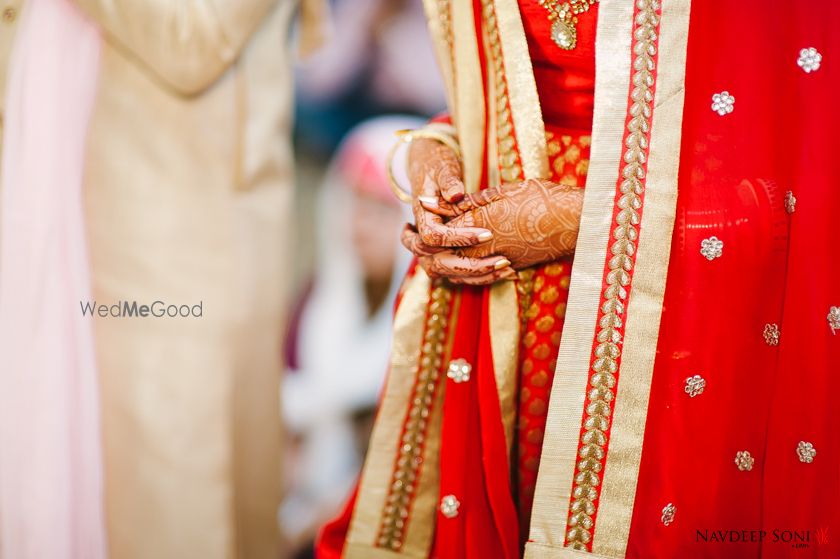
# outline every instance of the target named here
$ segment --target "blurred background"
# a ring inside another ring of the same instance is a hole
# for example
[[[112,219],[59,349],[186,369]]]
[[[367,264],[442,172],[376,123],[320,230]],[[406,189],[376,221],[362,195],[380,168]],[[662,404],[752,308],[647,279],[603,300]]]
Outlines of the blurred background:
[[[445,108],[444,92],[427,31],[421,0],[331,0],[325,43],[314,53],[297,61],[294,141],[296,164],[295,199],[295,260],[291,318],[284,350],[287,370],[282,389],[283,415],[289,439],[284,453],[287,490],[279,515],[281,530],[295,558],[312,557],[312,542],[320,525],[339,513],[357,478],[372,425],[375,405],[387,369],[393,301],[410,258],[399,242],[399,232],[410,217],[408,207],[399,203],[390,190],[385,164],[397,130],[422,126],[426,120]],[[396,172],[405,175],[398,163]]]

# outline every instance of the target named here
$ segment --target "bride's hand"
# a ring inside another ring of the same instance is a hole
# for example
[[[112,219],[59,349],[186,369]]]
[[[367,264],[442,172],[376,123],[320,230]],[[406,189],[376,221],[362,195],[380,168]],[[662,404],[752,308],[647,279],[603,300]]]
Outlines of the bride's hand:
[[[469,247],[485,242],[492,238],[492,233],[486,229],[468,225],[460,226],[452,226],[444,223],[442,216],[428,209],[441,204],[456,204],[464,199],[465,189],[462,179],[462,169],[457,156],[451,148],[435,140],[426,138],[418,138],[411,142],[409,153],[409,176],[414,200],[413,207],[417,232],[425,245],[432,248]]]
[[[446,225],[457,228],[470,227],[485,228],[493,232],[493,239],[478,246],[459,249],[454,254],[469,258],[482,258],[491,255],[504,255],[515,269],[522,269],[570,255],[575,251],[583,200],[583,190],[573,187],[544,180],[527,180],[520,183],[512,183],[468,195],[460,201],[453,203],[442,202],[426,209],[450,218]]]

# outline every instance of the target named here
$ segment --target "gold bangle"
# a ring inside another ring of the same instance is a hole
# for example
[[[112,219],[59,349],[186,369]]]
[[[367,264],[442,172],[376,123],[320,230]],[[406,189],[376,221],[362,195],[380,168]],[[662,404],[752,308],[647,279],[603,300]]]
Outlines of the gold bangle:
[[[461,159],[461,149],[455,138],[444,132],[440,132],[429,127],[416,130],[401,130],[396,133],[398,138],[390,150],[387,159],[387,173],[391,188],[396,197],[401,201],[407,204],[411,204],[414,200],[410,189],[406,190],[400,186],[395,177],[393,170],[393,160],[398,149],[404,144],[409,144],[414,140],[420,138],[431,139],[439,142],[452,149],[458,159]]]

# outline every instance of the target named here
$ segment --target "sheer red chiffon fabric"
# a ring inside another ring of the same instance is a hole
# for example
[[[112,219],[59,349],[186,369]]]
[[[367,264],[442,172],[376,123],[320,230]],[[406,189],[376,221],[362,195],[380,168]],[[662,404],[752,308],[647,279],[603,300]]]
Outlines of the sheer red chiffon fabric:
[[[840,79],[840,35],[831,31],[840,19],[840,5],[833,2],[778,4],[753,0],[691,3],[677,218],[627,558],[651,559],[679,557],[750,559],[755,558],[840,558],[840,434],[840,413],[834,403],[836,377],[840,371],[840,337],[832,335],[826,315],[840,300],[840,266],[837,255],[840,178],[832,137],[840,123],[835,99]],[[813,47],[823,55],[820,68],[807,73],[797,62],[802,49]],[[713,95],[724,90],[734,97],[733,111],[722,116],[710,109]],[[714,236],[723,242],[722,255],[710,261],[700,254],[702,241]],[[693,398],[686,393],[686,379],[696,374],[706,381],[705,391]],[[817,452],[810,463],[800,458],[798,446],[809,442]],[[671,502],[677,511],[668,527],[661,520],[663,508]],[[765,329],[779,330],[778,346],[764,339]],[[797,199],[791,214],[785,208],[788,191]],[[748,452],[752,459],[736,464],[738,452]]]

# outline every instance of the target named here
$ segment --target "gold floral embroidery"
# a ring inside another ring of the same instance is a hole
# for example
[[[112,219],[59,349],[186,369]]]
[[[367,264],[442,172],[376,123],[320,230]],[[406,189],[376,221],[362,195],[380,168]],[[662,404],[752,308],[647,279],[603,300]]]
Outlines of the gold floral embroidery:
[[[780,341],[780,330],[777,324],[767,324],[764,329],[763,334],[764,339],[767,345],[771,346],[775,346],[779,345]]]
[[[795,212],[796,204],[797,200],[795,196],[792,191],[787,191],[785,195],[784,203],[785,207],[787,213],[791,214]]]
[[[840,330],[840,306],[831,306],[827,318],[832,334],[835,335],[837,330]]]
[[[653,106],[654,73],[660,8],[658,0],[637,0],[634,22],[633,69],[629,113],[619,188],[620,196],[617,205],[620,210],[615,219],[604,290],[595,349],[584,410],[583,427],[578,453],[579,459],[574,474],[565,545],[580,550],[586,550],[592,540],[602,469],[612,412],[611,404],[615,396],[619,358],[621,354],[625,306],[631,281],[638,236],[648,149],[648,136]],[[668,518],[663,509],[663,523]]]
[[[748,451],[740,451],[736,453],[735,462],[736,465],[740,471],[751,471],[754,466],[755,460]]]
[[[797,448],[797,453],[799,460],[803,463],[812,463],[817,453],[817,452],[812,443],[804,441],[799,441]]]
[[[395,550],[400,549],[403,543],[405,522],[408,517],[422,459],[422,452],[429,425],[428,419],[440,384],[448,335],[452,294],[448,288],[438,284],[432,289],[431,298],[427,313],[426,326],[413,394],[392,477],[382,516],[377,543],[379,547]]]
[[[662,510],[661,520],[664,525],[669,526],[674,520],[676,511],[676,507],[672,503],[668,503]]]

